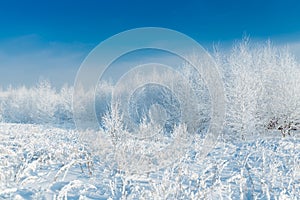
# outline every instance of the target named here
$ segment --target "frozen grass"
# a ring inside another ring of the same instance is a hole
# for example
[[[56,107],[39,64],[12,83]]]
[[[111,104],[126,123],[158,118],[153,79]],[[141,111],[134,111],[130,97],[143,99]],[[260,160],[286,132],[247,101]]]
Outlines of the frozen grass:
[[[162,108],[169,108],[162,104],[155,107],[133,107],[133,111],[150,109],[149,113],[136,113],[138,117],[135,132],[130,131],[127,114],[125,121],[121,106],[111,105],[111,92],[115,86],[102,82],[97,89],[95,105],[92,104],[93,92],[83,90],[76,114],[83,123],[88,123],[95,107],[101,128],[82,131],[76,130],[73,120],[72,101],[73,88],[65,86],[60,90],[53,89],[49,83],[44,81],[31,88],[10,88],[0,91],[0,167],[0,199],[166,199],[297,199],[300,195],[300,143],[299,139],[300,119],[300,69],[299,64],[288,51],[274,48],[269,42],[255,46],[250,45],[247,38],[240,43],[234,46],[231,52],[222,53],[215,51],[215,57],[218,65],[223,73],[227,103],[223,135],[218,138],[217,145],[207,156],[202,155],[204,138],[210,136],[204,133],[209,123],[210,98],[203,80],[185,63],[180,70],[195,94],[192,99],[186,89],[186,85],[175,81],[162,74],[151,74],[152,77],[137,76],[121,88],[119,96],[125,96],[134,85],[141,82],[141,78],[162,80],[167,85],[172,83],[181,99],[181,110],[186,112],[186,121],[167,119],[175,126],[170,135],[165,134],[164,125],[158,117],[168,112],[168,117],[177,115],[177,111],[169,114],[171,110],[160,112]],[[170,164],[142,173],[135,173],[137,168],[148,169],[158,163],[167,161],[179,152],[183,153]],[[148,105],[147,97],[134,96],[133,106],[140,105]],[[185,136],[196,133],[191,144],[187,145]],[[166,152],[170,153],[169,157],[160,156],[158,160],[150,159],[157,155],[161,155]],[[201,65],[201,60],[194,55],[193,59]],[[163,91],[159,94],[169,95],[168,90]],[[171,140],[175,141],[174,146],[168,146]],[[200,109],[195,112],[194,104]],[[150,136],[147,140],[141,136]]]
[[[80,141],[80,135],[77,131],[56,128],[39,125],[0,124],[0,133],[0,198],[21,199],[65,199],[66,196],[70,199],[104,199],[135,198],[156,199],[240,199],[296,199],[300,194],[300,150],[299,141],[290,137],[285,138],[277,137],[265,139],[261,139],[245,142],[230,142],[221,140],[216,147],[205,160],[198,160],[198,150],[201,146],[201,138],[195,138],[195,142],[184,157],[179,162],[158,171],[139,176],[131,174],[119,170],[113,157],[106,159],[102,158],[96,153],[91,150],[91,146]],[[123,142],[123,148],[127,147]]]

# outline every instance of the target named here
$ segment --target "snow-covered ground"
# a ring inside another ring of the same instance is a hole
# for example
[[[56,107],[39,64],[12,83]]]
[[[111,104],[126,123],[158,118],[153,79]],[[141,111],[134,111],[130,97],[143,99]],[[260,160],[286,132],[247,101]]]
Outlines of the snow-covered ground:
[[[275,49],[269,42],[259,47],[249,46],[247,38],[242,43],[235,45],[229,55],[215,55],[216,61],[223,75],[226,100],[226,113],[222,128],[218,129],[222,135],[218,137],[210,134],[215,132],[206,130],[212,122],[211,111],[211,98],[203,80],[186,64],[179,70],[187,79],[192,90],[187,90],[179,79],[175,81],[166,74],[160,73],[155,75],[156,79],[164,81],[165,85],[173,84],[175,91],[149,84],[133,93],[130,88],[140,84],[143,79],[131,79],[118,93],[114,86],[104,82],[99,83],[97,90],[76,91],[79,95],[78,103],[73,101],[74,87],[65,86],[59,90],[53,88],[49,82],[43,81],[32,87],[8,88],[0,91],[0,199],[281,199],[300,199],[300,65],[289,52],[283,49]],[[120,103],[112,101],[112,94],[120,94]]]
[[[56,128],[47,125],[14,124],[2,123],[0,127],[0,199],[118,199],[124,197],[131,199],[197,199],[201,198],[208,199],[237,199],[241,197],[245,199],[297,199],[300,195],[300,141],[291,137],[281,138],[258,139],[253,141],[227,141],[221,139],[215,149],[203,160],[197,160],[197,144],[193,144],[185,157],[181,161],[156,172],[142,176],[125,174],[117,170],[114,161],[103,161],[97,152],[93,152],[89,145],[81,141],[78,132],[71,129]]]

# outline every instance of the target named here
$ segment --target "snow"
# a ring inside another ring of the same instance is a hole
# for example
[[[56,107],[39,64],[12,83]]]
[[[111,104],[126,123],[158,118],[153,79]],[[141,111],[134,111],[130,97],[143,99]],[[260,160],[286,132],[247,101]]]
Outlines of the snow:
[[[216,147],[205,160],[198,160],[187,154],[187,158],[178,163],[146,176],[128,175],[117,172],[113,161],[103,163],[97,152],[90,152],[88,144],[81,143],[79,132],[69,129],[58,128],[42,125],[1,123],[0,128],[0,198],[21,199],[106,199],[118,199],[122,196],[127,198],[142,197],[153,199],[160,198],[165,199],[180,198],[204,198],[215,199],[220,197],[234,199],[243,196],[247,199],[257,198],[262,199],[296,199],[300,194],[300,175],[299,171],[300,155],[300,141],[293,138],[260,139],[253,141],[238,142],[220,141]],[[189,153],[196,152],[200,145],[193,145]]]
[[[118,88],[120,93],[115,92],[115,86],[100,82],[95,94],[95,90],[78,91],[80,99],[72,105],[73,87],[64,86],[60,91],[53,88],[50,83],[43,81],[33,87],[9,88],[0,92],[0,199],[297,199],[300,195],[300,127],[296,127],[300,124],[300,66],[287,51],[276,50],[269,43],[252,49],[247,40],[235,46],[229,55],[216,56],[216,61],[223,71],[226,99],[226,117],[222,133],[218,138],[207,131],[211,121],[211,97],[200,74],[195,73],[186,63],[180,71],[189,81],[183,84],[181,79],[170,78],[163,73],[155,74],[155,80],[160,80],[166,85],[174,84],[176,91],[146,84],[129,98],[133,88],[151,77],[151,73],[146,77],[133,79]],[[121,97],[128,96],[129,101],[112,102],[112,93],[117,94]],[[169,102],[174,92],[179,101]],[[156,99],[155,94],[163,95]],[[187,84],[191,90],[185,90]]]

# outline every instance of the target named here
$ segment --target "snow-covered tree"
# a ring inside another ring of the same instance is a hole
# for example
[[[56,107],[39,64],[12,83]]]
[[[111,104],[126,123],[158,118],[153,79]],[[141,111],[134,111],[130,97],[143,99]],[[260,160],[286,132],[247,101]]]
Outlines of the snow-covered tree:
[[[233,131],[243,136],[251,136],[261,134],[269,134],[267,130],[277,130],[281,132],[283,136],[290,133],[295,130],[299,129],[300,107],[300,82],[299,75],[300,67],[294,58],[287,49],[279,49],[274,47],[269,40],[265,45],[252,45],[246,37],[241,43],[236,44],[228,57],[221,64],[229,71],[228,75],[225,80],[226,84],[227,98],[227,125]]]

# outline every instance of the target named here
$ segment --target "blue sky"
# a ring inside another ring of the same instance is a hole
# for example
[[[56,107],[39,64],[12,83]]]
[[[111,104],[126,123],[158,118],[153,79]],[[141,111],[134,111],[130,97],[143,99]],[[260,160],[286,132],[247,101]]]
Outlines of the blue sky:
[[[59,85],[66,81],[72,84],[76,72],[85,56],[100,42],[113,35],[122,31],[138,27],[153,26],[169,28],[182,32],[195,39],[206,47],[210,47],[213,43],[218,42],[222,45],[230,45],[234,40],[241,39],[245,33],[258,40],[265,40],[269,38],[279,44],[288,43],[300,54],[300,2],[295,0],[275,1],[255,1],[246,0],[232,1],[197,0],[187,1],[152,1],[130,0],[125,1],[109,0],[89,0],[83,1],[60,0],[45,1],[31,0],[24,1],[14,0],[0,2],[0,85],[6,86],[10,84],[15,85],[35,83],[41,77],[47,78]]]

